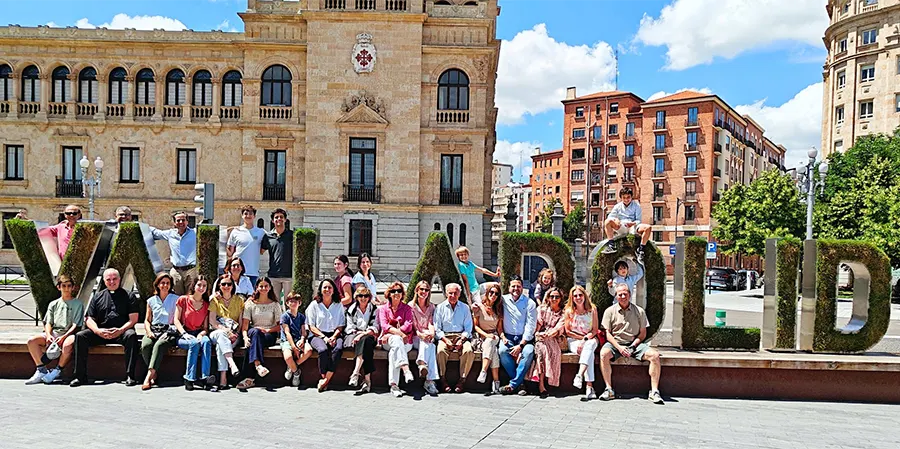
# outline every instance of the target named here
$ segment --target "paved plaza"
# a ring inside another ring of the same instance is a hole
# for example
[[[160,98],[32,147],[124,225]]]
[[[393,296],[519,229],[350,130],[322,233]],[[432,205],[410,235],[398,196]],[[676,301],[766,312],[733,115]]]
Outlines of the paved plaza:
[[[736,448],[879,448],[900,447],[896,425],[900,418],[900,406],[882,405],[678,398],[668,398],[664,406],[653,405],[641,397],[583,403],[578,396],[542,399],[535,397],[502,396],[486,397],[479,394],[445,395],[435,398],[416,395],[396,399],[385,391],[356,398],[350,391],[314,392],[282,388],[272,392],[257,388],[246,393],[230,390],[218,393],[199,391],[187,392],[181,387],[160,388],[145,392],[119,384],[94,385],[74,389],[61,385],[25,386],[21,380],[0,380],[0,421],[4,430],[0,446],[6,449],[44,447],[141,448],[194,447],[263,448],[276,447],[333,448],[540,448],[593,449],[605,447]]]

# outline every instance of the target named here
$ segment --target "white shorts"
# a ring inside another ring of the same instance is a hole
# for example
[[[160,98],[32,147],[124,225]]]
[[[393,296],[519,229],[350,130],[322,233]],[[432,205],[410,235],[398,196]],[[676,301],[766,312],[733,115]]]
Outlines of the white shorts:
[[[624,236],[630,234],[636,234],[637,229],[639,225],[638,224],[628,227],[624,225],[627,223],[632,223],[630,222],[621,222],[619,228],[615,230],[615,236],[617,237]]]

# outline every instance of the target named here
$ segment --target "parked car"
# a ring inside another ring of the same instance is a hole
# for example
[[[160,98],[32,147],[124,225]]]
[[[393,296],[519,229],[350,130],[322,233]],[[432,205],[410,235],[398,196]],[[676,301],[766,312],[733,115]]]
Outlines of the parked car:
[[[738,288],[739,275],[734,269],[725,267],[713,267],[707,270],[707,284],[709,289],[722,289],[727,291],[734,290]]]

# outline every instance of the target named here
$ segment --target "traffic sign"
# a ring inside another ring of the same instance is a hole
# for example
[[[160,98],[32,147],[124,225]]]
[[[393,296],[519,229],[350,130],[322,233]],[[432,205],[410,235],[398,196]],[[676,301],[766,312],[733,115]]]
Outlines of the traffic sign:
[[[709,242],[707,243],[706,254],[706,259],[711,260],[713,260],[717,258],[717,243],[715,242]]]
[[[669,245],[669,253],[672,257],[673,256],[676,254],[676,246],[674,245]]]

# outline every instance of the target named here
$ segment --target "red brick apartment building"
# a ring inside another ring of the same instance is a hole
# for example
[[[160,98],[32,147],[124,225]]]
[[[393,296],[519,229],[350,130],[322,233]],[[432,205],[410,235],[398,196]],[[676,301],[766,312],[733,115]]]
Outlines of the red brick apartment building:
[[[556,150],[545,153],[539,152],[532,156],[532,172],[529,182],[532,188],[532,199],[534,206],[531,210],[530,231],[536,231],[540,224],[539,215],[543,211],[544,205],[558,198],[564,206],[566,213],[569,209],[570,202],[566,199],[570,198],[570,173],[569,168],[572,161],[564,156],[565,152],[561,150]]]
[[[559,167],[569,167],[568,195],[564,196],[567,210],[584,199],[592,225],[591,242],[602,240],[602,222],[617,200],[617,192],[625,185],[632,188],[643,209],[643,221],[653,226],[653,240],[659,243],[666,254],[675,237],[695,235],[711,238],[711,229],[716,225],[709,215],[723,192],[736,183],[748,184],[762,172],[772,168],[784,169],[784,147],[776,145],[764,136],[764,128],[750,117],[741,115],[716,95],[686,91],[647,102],[630,92],[602,92],[578,97],[574,88],[569,88],[564,104],[564,136]],[[740,260],[720,256],[716,264],[759,269],[759,259]],[[591,182],[589,192],[586,184],[588,178]]]

